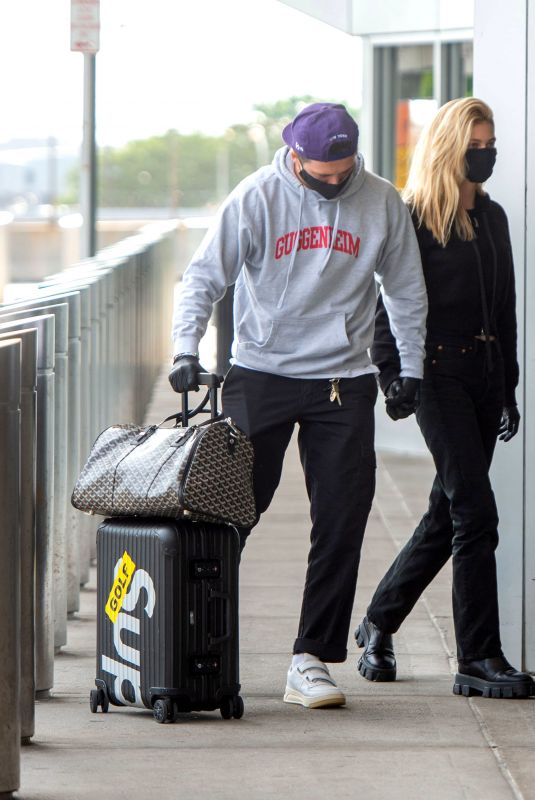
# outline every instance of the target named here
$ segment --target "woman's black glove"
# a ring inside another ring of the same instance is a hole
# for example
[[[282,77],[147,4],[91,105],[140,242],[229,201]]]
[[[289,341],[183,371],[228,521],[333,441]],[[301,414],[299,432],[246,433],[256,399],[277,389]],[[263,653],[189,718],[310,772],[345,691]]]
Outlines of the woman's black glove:
[[[396,420],[406,418],[415,412],[418,402],[419,389],[421,381],[415,378],[408,377],[393,379],[386,391],[386,410],[391,419]]]
[[[184,354],[176,357],[171,371],[169,375],[169,381],[174,391],[180,393],[191,391],[196,391],[199,389],[198,378],[199,374],[205,371],[200,365],[198,357],[192,354]]]
[[[503,410],[499,430],[499,439],[507,442],[516,435],[519,429],[520,416],[517,405],[503,407]]]

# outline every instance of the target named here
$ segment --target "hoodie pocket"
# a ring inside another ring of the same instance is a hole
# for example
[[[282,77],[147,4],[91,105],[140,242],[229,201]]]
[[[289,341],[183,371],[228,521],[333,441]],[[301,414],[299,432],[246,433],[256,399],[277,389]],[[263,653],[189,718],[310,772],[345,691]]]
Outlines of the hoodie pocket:
[[[254,307],[249,306],[241,313],[239,321],[237,325],[236,333],[237,347],[243,349],[255,349],[265,347],[271,336],[273,325],[272,321],[268,318],[263,318],[256,314]]]
[[[340,312],[331,314],[304,318],[292,318],[273,320],[269,337],[264,346],[276,355],[289,355],[294,354],[302,358],[313,356],[325,356],[348,346],[349,341],[346,329],[345,312]]]

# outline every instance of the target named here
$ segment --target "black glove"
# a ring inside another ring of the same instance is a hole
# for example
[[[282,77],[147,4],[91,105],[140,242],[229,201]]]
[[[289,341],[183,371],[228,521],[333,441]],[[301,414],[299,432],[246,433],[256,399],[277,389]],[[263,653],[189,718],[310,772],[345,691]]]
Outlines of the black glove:
[[[411,415],[415,411],[418,404],[418,392],[421,381],[419,379],[408,377],[394,379],[389,385],[386,391],[386,409],[387,413],[393,420],[397,420],[405,418]]]
[[[191,391],[197,391],[199,388],[198,379],[199,373],[206,371],[200,365],[198,357],[189,354],[185,354],[176,358],[169,376],[169,381],[174,391],[180,393]]]
[[[520,416],[517,405],[503,407],[503,410],[498,433],[499,433],[499,439],[507,442],[516,435],[519,429]]]

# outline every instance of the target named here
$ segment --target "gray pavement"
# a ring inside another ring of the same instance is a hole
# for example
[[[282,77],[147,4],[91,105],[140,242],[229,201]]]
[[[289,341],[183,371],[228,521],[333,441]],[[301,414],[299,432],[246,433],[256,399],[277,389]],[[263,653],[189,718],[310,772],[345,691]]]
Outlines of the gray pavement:
[[[37,703],[35,739],[22,753],[22,785],[18,797],[28,800],[142,800],[155,797],[176,800],[289,798],[293,800],[366,797],[370,800],[500,800],[535,798],[535,701],[466,699],[452,695],[453,650],[450,569],[445,568],[416,607],[396,637],[399,681],[376,685],[361,678],[356,669],[358,650],[350,640],[348,662],[332,666],[332,672],[347,695],[346,708],[310,710],[281,702],[299,614],[309,535],[308,505],[296,449],[292,441],[278,494],[247,545],[241,568],[241,681],[246,710],[243,720],[223,721],[217,712],[183,715],[175,725],[157,725],[148,711],[111,707],[108,715],[89,713],[88,695],[95,676],[95,568],[82,594],[81,611],[69,622],[68,643],[55,660],[56,678],[51,700]],[[359,623],[376,584],[426,507],[433,471],[429,458],[380,453],[378,460],[378,486],[364,546],[352,627]],[[146,422],[158,422],[172,410],[177,402],[162,372]]]

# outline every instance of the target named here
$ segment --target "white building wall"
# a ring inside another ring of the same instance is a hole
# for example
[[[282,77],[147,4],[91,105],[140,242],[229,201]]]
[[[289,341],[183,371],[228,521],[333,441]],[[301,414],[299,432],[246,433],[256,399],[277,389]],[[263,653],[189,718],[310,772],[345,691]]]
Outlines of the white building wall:
[[[489,103],[495,114],[498,156],[495,172],[488,184],[489,194],[504,206],[509,219],[516,273],[521,379],[517,397],[522,420],[520,433],[508,444],[498,443],[491,473],[500,515],[500,544],[498,552],[498,570],[503,643],[505,652],[516,665],[522,662],[529,669],[535,671],[535,362],[535,301],[534,292],[535,246],[535,167],[528,143],[535,140],[535,109],[528,106],[528,98],[535,90],[535,68],[532,62],[528,70],[528,39],[535,46],[535,21],[532,16],[528,38],[528,7],[532,0],[509,0],[505,9],[502,0],[475,0],[474,64],[474,94]]]
[[[529,96],[526,90],[527,114],[527,126],[525,131],[526,155],[526,249],[524,305],[525,305],[524,356],[525,377],[524,384],[525,439],[524,460],[524,642],[525,665],[535,673],[535,158],[533,150],[535,131],[535,103],[527,100]],[[532,54],[535,46],[535,10],[531,0],[526,0],[527,34],[525,47],[527,53],[530,46]],[[533,99],[535,89],[535,62],[532,57],[528,60],[527,87]],[[527,6],[531,6],[529,15]]]

